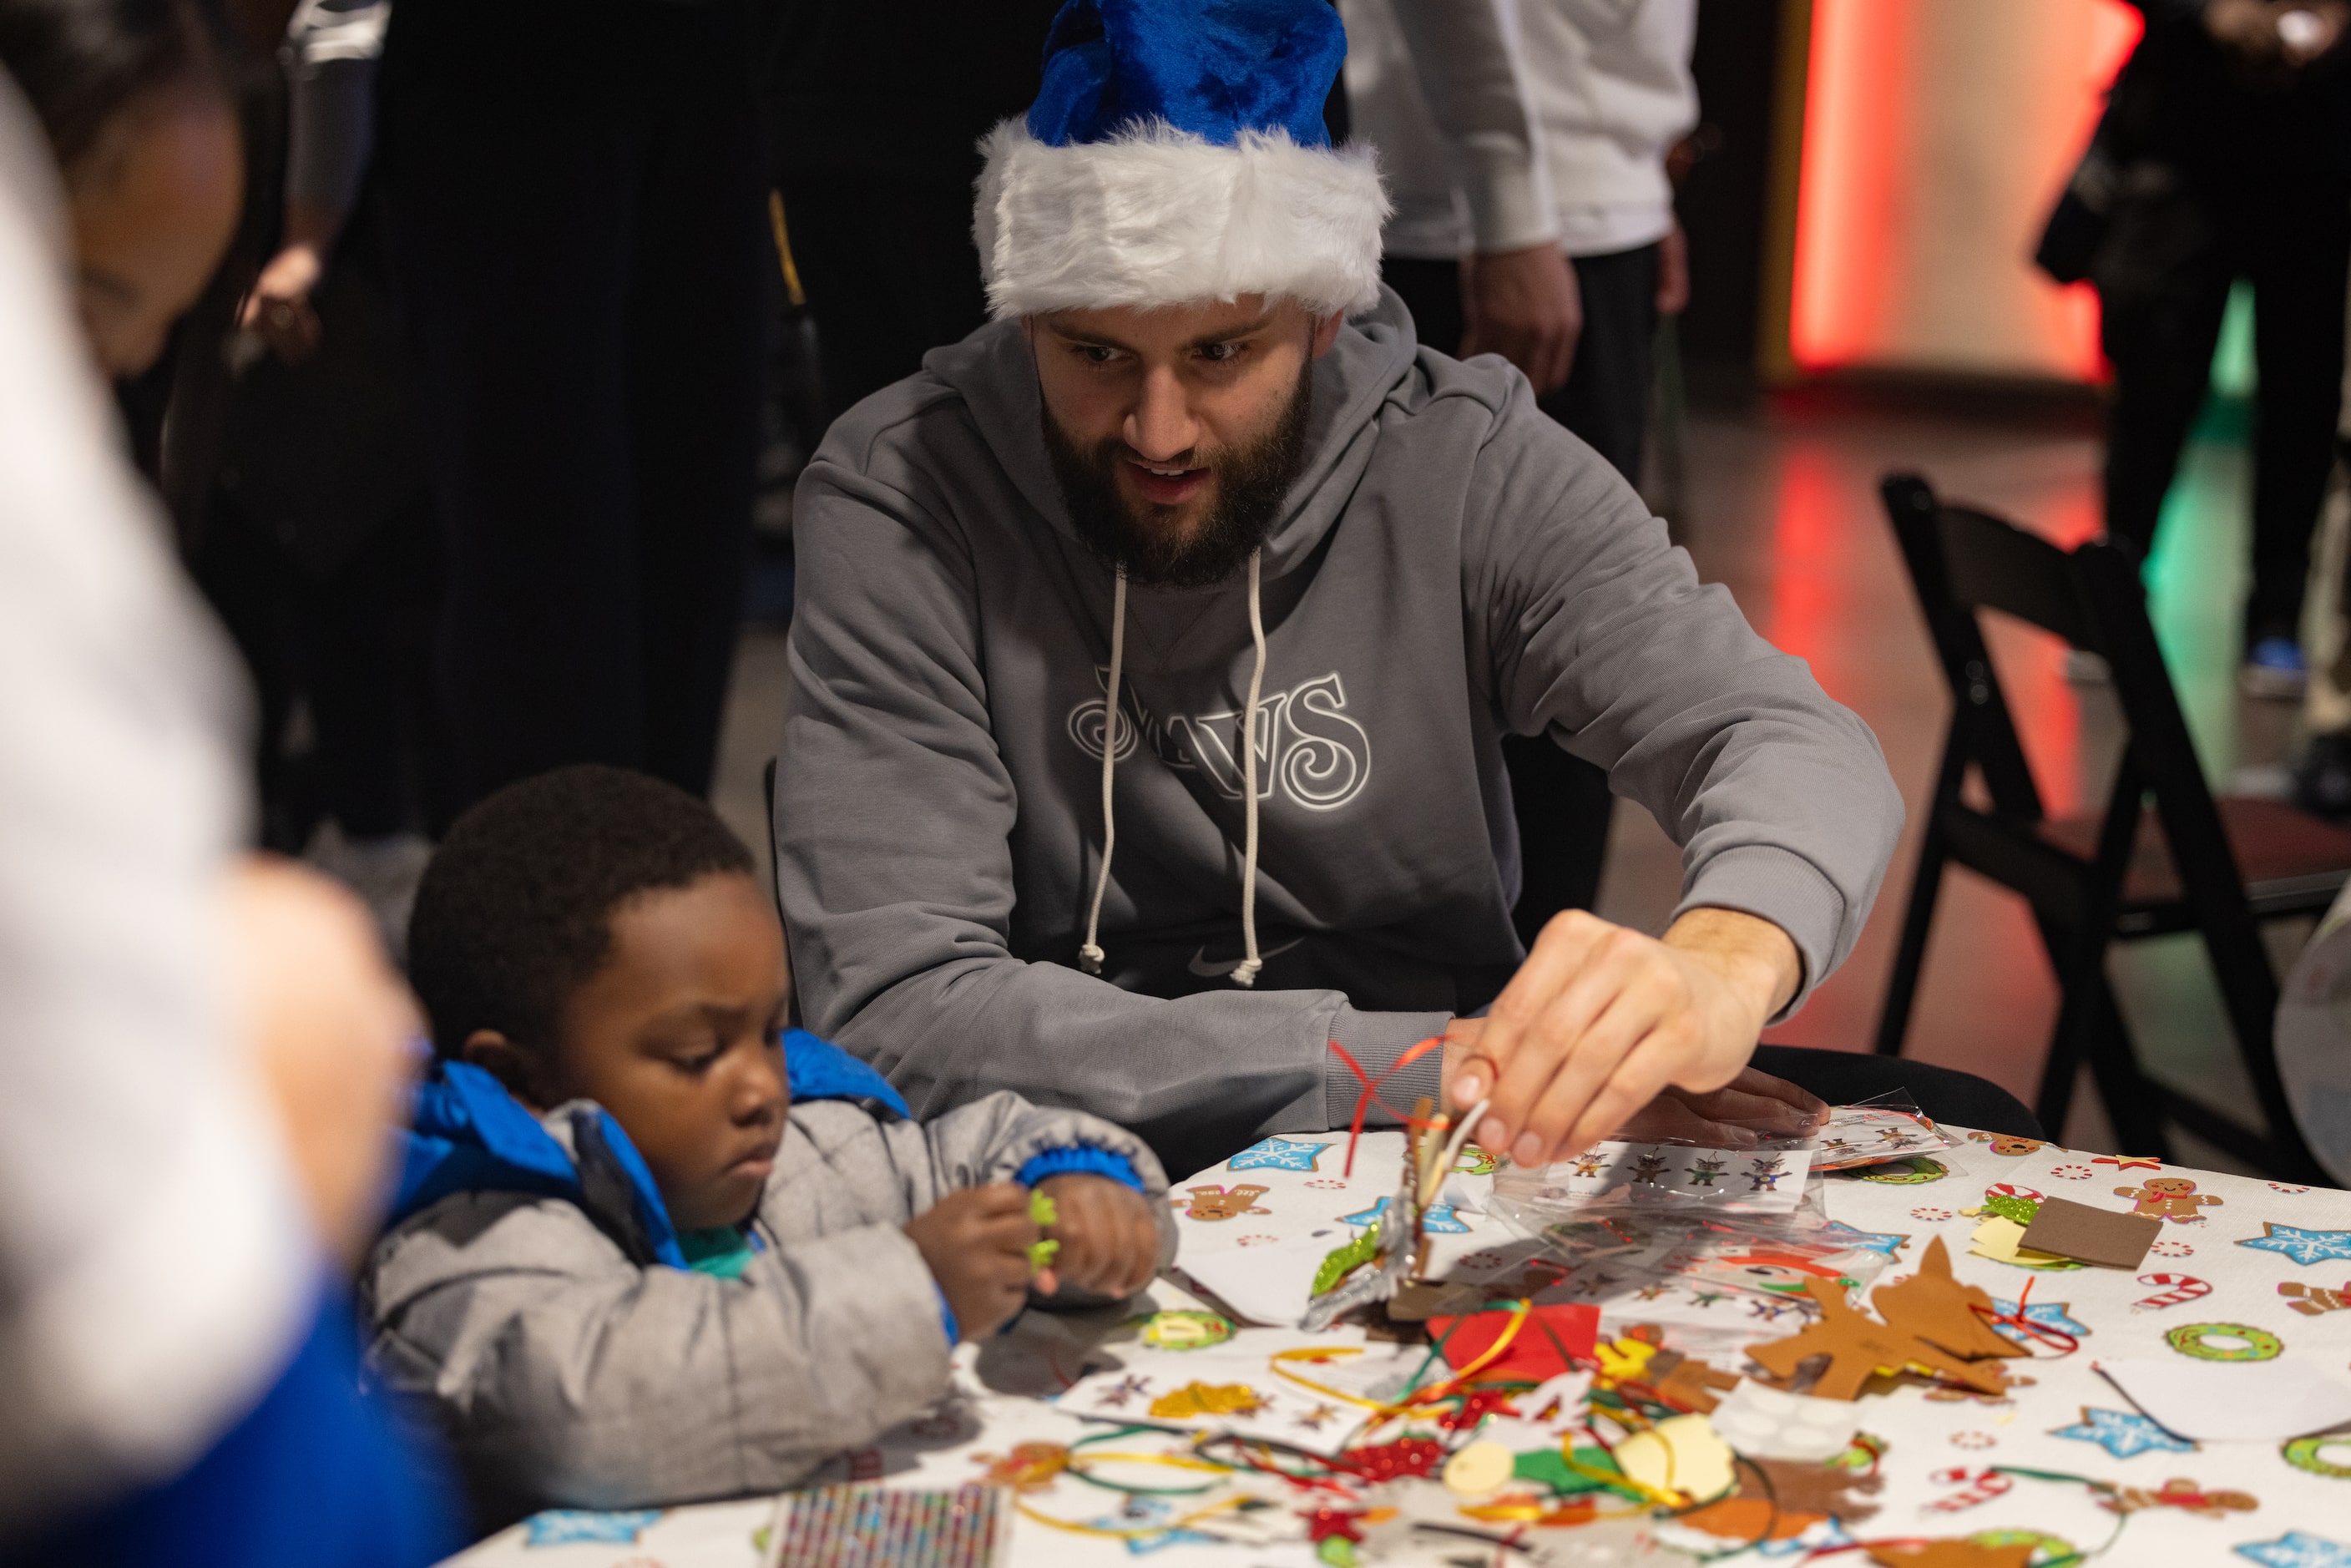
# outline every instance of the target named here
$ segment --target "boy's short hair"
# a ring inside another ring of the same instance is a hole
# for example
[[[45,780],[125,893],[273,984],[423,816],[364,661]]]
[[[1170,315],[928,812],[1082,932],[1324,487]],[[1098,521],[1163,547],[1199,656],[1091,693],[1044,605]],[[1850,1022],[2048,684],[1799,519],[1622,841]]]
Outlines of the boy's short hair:
[[[470,808],[453,825],[426,869],[415,899],[409,932],[410,976],[430,1018],[436,1052],[455,1058],[475,1030],[493,1030],[526,1049],[552,1049],[569,999],[610,956],[611,910],[632,894],[684,887],[709,873],[754,873],[751,854],[705,802],[660,779],[615,767],[581,765],[563,768],[505,787]]]

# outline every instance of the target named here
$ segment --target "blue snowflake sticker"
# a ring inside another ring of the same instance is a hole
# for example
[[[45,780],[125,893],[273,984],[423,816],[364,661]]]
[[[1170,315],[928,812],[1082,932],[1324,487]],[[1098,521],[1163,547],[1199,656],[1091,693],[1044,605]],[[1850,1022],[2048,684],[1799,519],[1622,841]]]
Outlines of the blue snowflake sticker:
[[[2270,1568],[2351,1568],[2351,1548],[2292,1529],[2275,1541],[2241,1543],[2234,1547],[2235,1552]]]
[[[1219,1538],[1172,1524],[1164,1529],[1153,1529],[1170,1517],[1171,1507],[1162,1500],[1137,1496],[1130,1500],[1117,1513],[1092,1521],[1092,1528],[1124,1533],[1124,1546],[1129,1556],[1145,1555],[1171,1546],[1189,1544],[1221,1544]]]
[[[2300,1265],[2310,1265],[2325,1261],[2351,1260],[2351,1231],[2331,1231],[2303,1228],[2264,1221],[2264,1236],[2239,1240],[2239,1246],[2283,1254]]]
[[[1996,1297],[1991,1300],[1994,1311],[2000,1319],[2022,1318],[2025,1322],[2079,1339],[2090,1333],[2091,1328],[2069,1316],[2066,1302],[2033,1302],[2024,1305],[2020,1312],[2019,1302]],[[1991,1325],[1997,1333],[2015,1343],[2025,1343],[2028,1337],[2027,1332],[2012,1322],[1996,1322]]]
[[[1910,1239],[1909,1233],[1876,1233],[1864,1231],[1840,1222],[1833,1222],[1825,1228],[1824,1235],[1835,1242],[1856,1249],[1876,1251],[1890,1260],[1896,1259],[1899,1249]]]
[[[1429,1233],[1467,1234],[1470,1228],[1458,1219],[1452,1205],[1437,1205],[1427,1210],[1424,1221],[1424,1228]],[[1393,1199],[1383,1197],[1369,1209],[1339,1218],[1342,1222],[1353,1226],[1369,1227],[1378,1225],[1382,1215]]]
[[[603,1511],[569,1510],[555,1510],[539,1512],[528,1520],[528,1545],[537,1547],[587,1543],[635,1544],[641,1533],[662,1517],[661,1511]]]
[[[2116,1459],[2125,1459],[2147,1451],[2179,1453],[2197,1451],[2198,1444],[2171,1434],[2143,1415],[2084,1406],[2082,1423],[2052,1430],[2051,1435],[2100,1444]]]
[[[1228,1169],[1236,1172],[1251,1169],[1265,1168],[1316,1173],[1320,1153],[1332,1146],[1331,1143],[1309,1143],[1275,1137],[1269,1137],[1234,1155],[1228,1162]]]

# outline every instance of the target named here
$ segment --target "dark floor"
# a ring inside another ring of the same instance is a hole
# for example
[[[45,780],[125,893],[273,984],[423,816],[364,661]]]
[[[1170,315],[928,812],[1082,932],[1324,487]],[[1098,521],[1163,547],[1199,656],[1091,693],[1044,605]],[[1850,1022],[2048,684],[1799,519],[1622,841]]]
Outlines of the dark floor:
[[[1773,1040],[1847,1050],[1868,1050],[1915,859],[1916,816],[1928,789],[1949,706],[1875,491],[1879,476],[1895,467],[1921,471],[1946,495],[1976,502],[2071,545],[2097,528],[2097,443],[2082,418],[2014,411],[1934,416],[1789,398],[1740,413],[1693,417],[1673,523],[1706,578],[1726,582],[1762,634],[1809,661],[1824,687],[1874,727],[1914,819],[1857,951],[1796,1019],[1770,1032]],[[2273,785],[2295,715],[2288,704],[2241,702],[2234,688],[2237,608],[2244,585],[2243,454],[2235,442],[2212,439],[2192,447],[2149,569],[2156,619],[2210,777],[2251,793]],[[2053,981],[2021,903],[1966,873],[1955,873],[1940,906],[1909,1038],[1909,1055],[1982,1073],[2031,1101],[2056,1004]],[[2186,936],[2143,943],[2116,956],[2112,972],[2146,1061],[2174,1082],[2202,1086],[2219,1108],[2258,1123],[2199,946]],[[2051,810],[2104,799],[2117,736],[2107,692],[2064,682],[2060,646],[2019,626],[1996,628],[1993,653]],[[718,806],[752,843],[764,843],[759,771],[775,741],[785,675],[781,636],[755,632],[745,639],[722,751]],[[1675,901],[1679,881],[1677,852],[1644,811],[1619,803],[1601,913],[1654,933]],[[2121,1153],[2086,1082],[2063,1140],[2078,1147]],[[2177,1157],[2217,1169],[2241,1166],[2184,1135]],[[2281,963],[2304,932],[2279,931]]]

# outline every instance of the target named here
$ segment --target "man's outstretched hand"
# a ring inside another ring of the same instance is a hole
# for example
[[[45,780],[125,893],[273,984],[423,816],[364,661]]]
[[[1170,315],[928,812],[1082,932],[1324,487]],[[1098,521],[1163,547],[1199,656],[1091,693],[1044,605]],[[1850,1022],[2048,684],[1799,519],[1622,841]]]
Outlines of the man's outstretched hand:
[[[1807,1137],[1824,1125],[1830,1110],[1825,1103],[1794,1084],[1748,1066],[1721,1090],[1702,1093],[1670,1086],[1608,1135],[1634,1142],[1677,1141],[1729,1149],[1753,1148],[1765,1137]]]
[[[1697,1123],[1721,1127],[1780,1111],[1752,1103],[1761,1097],[1808,1118],[1819,1103],[1764,1074],[1742,1077],[1762,1024],[1792,998],[1802,977],[1801,961],[1792,940],[1772,923],[1729,910],[1690,910],[1659,941],[1578,911],[1562,914],[1545,925],[1527,960],[1482,1020],[1456,1019],[1445,1048],[1446,1098],[1458,1110],[1491,1096],[1491,1105],[1472,1135],[1482,1146],[1532,1167],[1584,1148],[1625,1126],[1667,1091]],[[1660,1119],[1679,1114],[1668,1108],[1646,1113]]]

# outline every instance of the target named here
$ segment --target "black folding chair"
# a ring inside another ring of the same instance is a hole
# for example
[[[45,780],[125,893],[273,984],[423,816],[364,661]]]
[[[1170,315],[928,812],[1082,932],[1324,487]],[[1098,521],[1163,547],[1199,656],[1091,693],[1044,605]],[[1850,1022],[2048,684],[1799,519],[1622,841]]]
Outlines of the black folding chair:
[[[1880,1054],[1900,1055],[1945,864],[1962,864],[2028,899],[2063,996],[2039,1090],[2037,1114],[2053,1136],[2063,1127],[2079,1067],[2086,1059],[2126,1151],[2168,1156],[2167,1120],[2284,1179],[2329,1183],[2300,1136],[2279,1084],[2272,1030],[2280,991],[2256,923],[2323,912],[2351,873],[2351,833],[2280,802],[2210,795],[2148,620],[2136,552],[2100,539],[2067,552],[1993,516],[1941,503],[1923,478],[1896,475],[1881,490],[1955,702],[1876,1045]],[[2103,657],[2109,667],[2128,738],[2103,814],[2051,819],[2033,780],[1976,618],[1980,610],[2001,611]],[[2109,943],[2192,929],[2201,935],[2268,1131],[2255,1131],[2143,1073],[2105,971]],[[1991,810],[1974,808],[1961,793],[1970,766],[1979,773]]]

